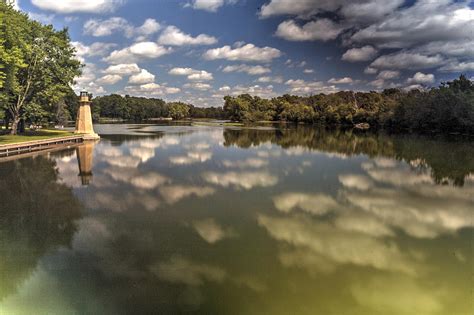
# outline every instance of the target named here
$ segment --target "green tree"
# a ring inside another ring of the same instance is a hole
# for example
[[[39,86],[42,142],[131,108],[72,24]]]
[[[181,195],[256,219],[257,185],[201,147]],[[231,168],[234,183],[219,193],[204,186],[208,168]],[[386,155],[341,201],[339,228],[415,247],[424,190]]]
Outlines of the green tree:
[[[117,94],[113,94],[111,95],[94,98],[93,103],[93,107],[97,107],[100,108],[100,116],[103,117],[116,118],[129,119],[130,109],[128,105],[128,98],[125,98]]]
[[[224,97],[224,113],[230,120],[249,122],[263,120],[282,120],[296,122],[318,123],[330,125],[337,125],[352,126],[359,123],[369,123],[371,127],[403,131],[454,133],[474,133],[474,83],[462,74],[458,79],[444,83],[440,87],[429,90],[414,90],[407,92],[397,89],[387,89],[381,92],[359,92],[345,91],[329,94],[321,94],[305,97],[290,95],[285,95],[269,100],[244,94],[233,97],[229,96]]]
[[[189,111],[190,109],[188,105],[180,102],[172,102],[174,103],[169,103],[168,106],[169,116],[173,118],[174,119],[181,119],[189,117]]]
[[[80,62],[74,58],[75,49],[71,46],[67,28],[56,32],[51,25],[45,25],[29,19],[27,15],[13,9],[12,6],[2,1],[0,5],[0,26],[2,38],[2,48],[0,52],[0,63],[2,67],[0,76],[3,107],[7,109],[12,119],[11,133],[16,135],[19,122],[25,112],[25,108],[31,104],[40,105],[46,111],[50,113],[54,112],[54,106],[66,95],[75,77],[80,74]]]
[[[474,84],[464,76],[461,75],[458,79],[442,84],[439,88],[435,88],[428,91],[412,90],[400,99],[399,104],[395,109],[393,117],[394,125],[400,129],[415,131],[427,131],[465,133],[474,133]]]
[[[289,103],[285,101],[281,106],[281,112],[279,116],[280,120],[290,121],[295,122],[312,122],[315,115],[314,109],[310,106],[305,105],[300,103],[294,105]]]
[[[245,94],[237,97],[225,96],[224,98],[225,102],[224,106],[224,110],[229,119],[233,121],[250,121],[250,107],[251,95]]]

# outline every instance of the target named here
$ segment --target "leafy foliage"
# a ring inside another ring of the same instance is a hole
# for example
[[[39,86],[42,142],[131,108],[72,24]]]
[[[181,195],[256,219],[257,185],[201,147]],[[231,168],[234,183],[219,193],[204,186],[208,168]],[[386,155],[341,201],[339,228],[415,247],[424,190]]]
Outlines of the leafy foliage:
[[[189,117],[189,106],[186,104],[178,102],[176,102],[168,104],[168,113],[171,118],[176,119],[182,119],[188,117]]]
[[[305,97],[287,95],[267,100],[245,94],[234,97],[226,96],[224,108],[227,117],[234,121],[245,121],[250,122],[264,120],[315,123],[331,125],[352,125],[360,123],[368,123],[372,126],[396,130],[449,132],[460,133],[474,133],[474,83],[461,74],[459,79],[442,84],[439,88],[434,88],[428,91],[413,90],[408,92],[396,89],[387,89],[380,93],[376,92],[360,92],[344,91],[327,95],[322,94]]]
[[[11,134],[16,134],[20,119],[27,118],[37,121],[45,119],[52,120],[58,109],[58,105],[67,93],[71,90],[70,86],[73,82],[74,78],[80,74],[80,62],[74,58],[75,51],[71,44],[67,29],[56,31],[52,25],[44,25],[31,19],[24,13],[14,10],[10,4],[0,0],[0,38],[1,43],[0,50],[0,87],[2,107],[7,113],[12,122]]]
[[[97,97],[93,99],[92,107],[94,112],[94,119],[101,117],[106,118],[116,118],[126,120],[140,121],[153,118],[170,117],[174,119],[197,118],[225,118],[222,108],[211,107],[209,108],[196,107],[192,105],[180,102],[175,102],[167,103],[161,99],[127,96],[123,97],[116,94]],[[71,99],[71,102],[77,102],[77,100]]]
[[[427,92],[412,91],[402,98],[400,104],[395,110],[393,118],[394,122],[399,128],[418,131],[429,130],[453,132],[474,132],[474,85],[472,81],[468,80],[465,76],[461,75],[459,79],[445,83],[437,89],[433,89]]]
[[[93,100],[96,116],[138,121],[158,117],[170,117],[174,119],[197,118],[207,118],[228,119],[239,122],[280,121],[349,126],[361,123],[366,123],[375,128],[383,128],[391,130],[426,132],[474,133],[474,84],[464,76],[460,78],[427,91],[414,90],[407,92],[397,89],[387,89],[381,92],[363,92],[343,91],[327,95],[321,94],[304,97],[291,95],[285,95],[271,99],[265,99],[247,94],[235,96],[224,96],[224,107],[202,108],[180,102],[165,103],[162,99],[153,99],[116,95],[102,96]]]

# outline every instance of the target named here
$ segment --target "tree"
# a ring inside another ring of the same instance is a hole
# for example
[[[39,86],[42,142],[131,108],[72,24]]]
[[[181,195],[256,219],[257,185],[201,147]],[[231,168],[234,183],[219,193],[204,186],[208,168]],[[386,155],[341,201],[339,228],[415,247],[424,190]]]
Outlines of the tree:
[[[429,90],[414,90],[406,92],[398,89],[387,89],[381,92],[360,92],[344,91],[331,94],[321,94],[305,97],[290,95],[285,95],[269,100],[263,99],[245,94],[233,97],[225,96],[224,112],[229,119],[236,121],[282,120],[294,122],[312,122],[330,125],[339,125],[352,126],[359,123],[369,123],[371,127],[403,131],[474,133],[474,83],[462,74],[458,79],[444,83],[440,87]]]
[[[470,80],[463,74],[461,74],[459,78],[450,82],[442,83],[441,88],[446,88],[450,89],[455,92],[474,92],[474,83]]]
[[[457,79],[443,84],[438,88],[431,89],[430,91],[424,91],[414,90],[401,97],[394,111],[393,120],[393,125],[401,129],[417,131],[427,131],[465,133],[474,133],[474,84],[464,76],[462,75]]]
[[[233,121],[255,121],[254,116],[256,108],[253,103],[254,103],[254,99],[251,95],[247,94],[243,94],[236,97],[226,96],[224,98],[225,102],[224,106],[224,110],[229,119]]]
[[[3,107],[7,109],[12,119],[11,133],[16,135],[19,122],[23,116],[28,106],[40,106],[47,112],[52,113],[54,107],[68,91],[75,77],[80,75],[80,62],[74,58],[75,49],[71,46],[67,28],[57,32],[51,25],[43,25],[38,22],[29,19],[27,15],[13,9],[12,6],[2,1],[0,5],[0,28],[3,42],[0,51],[0,62],[2,68],[0,77]]]
[[[100,108],[100,116],[105,117],[114,118],[129,119],[130,109],[128,105],[128,98],[124,98],[117,94],[111,94],[113,95],[98,97],[93,100],[93,107],[97,107]]]
[[[279,115],[280,120],[290,121],[295,122],[312,122],[315,115],[314,109],[310,106],[305,105],[300,103],[295,105],[293,105],[288,102],[284,101],[281,107],[281,112]]]
[[[186,104],[179,102],[175,102],[168,104],[168,106],[169,116],[173,118],[174,119],[181,119],[189,117],[189,106]]]

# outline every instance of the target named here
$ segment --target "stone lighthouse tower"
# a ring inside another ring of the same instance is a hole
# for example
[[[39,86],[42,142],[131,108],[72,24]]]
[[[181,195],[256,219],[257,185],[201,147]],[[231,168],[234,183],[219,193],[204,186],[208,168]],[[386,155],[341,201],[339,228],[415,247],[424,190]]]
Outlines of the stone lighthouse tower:
[[[90,95],[85,91],[81,91],[80,93],[79,106],[76,120],[75,133],[84,135],[84,140],[95,140],[100,138],[93,130],[91,110],[90,106],[91,102],[90,99]]]

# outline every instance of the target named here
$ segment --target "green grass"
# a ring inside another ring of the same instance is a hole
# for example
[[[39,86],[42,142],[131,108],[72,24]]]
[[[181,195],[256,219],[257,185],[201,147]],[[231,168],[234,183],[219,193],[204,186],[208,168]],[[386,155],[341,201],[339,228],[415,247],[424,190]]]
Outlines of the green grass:
[[[0,134],[0,145],[21,143],[28,141],[49,139],[57,137],[61,137],[74,135],[74,133],[70,131],[58,130],[43,130],[33,131],[27,130],[24,134],[18,135]]]

